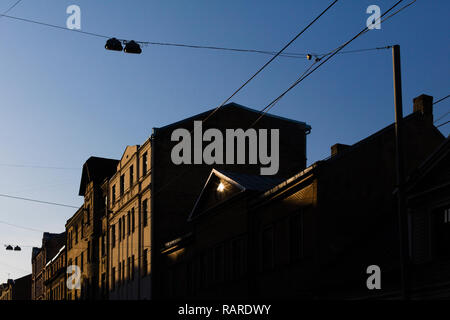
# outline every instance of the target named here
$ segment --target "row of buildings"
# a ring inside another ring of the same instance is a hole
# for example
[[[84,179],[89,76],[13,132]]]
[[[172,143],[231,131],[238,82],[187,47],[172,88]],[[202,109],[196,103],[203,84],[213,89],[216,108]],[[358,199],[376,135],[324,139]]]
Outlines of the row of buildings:
[[[194,121],[206,119],[211,110],[161,128],[154,128],[151,137],[141,145],[127,146],[120,160],[91,157],[83,164],[79,192],[85,202],[66,223],[64,232],[60,234],[44,233],[42,248],[33,248],[32,260],[31,297],[36,300],[153,299],[187,298],[191,299],[269,297],[310,298],[345,298],[398,297],[401,288],[398,222],[396,202],[395,139],[393,124],[352,145],[336,144],[331,147],[330,157],[306,167],[306,137],[312,128],[305,123],[270,115],[261,118],[256,129],[279,129],[279,172],[273,176],[260,176],[260,164],[211,164],[175,165],[171,160],[171,151],[177,142],[171,140],[172,131],[181,128],[193,131]],[[403,120],[408,222],[409,256],[407,265],[409,294],[414,297],[450,297],[450,166],[449,141],[433,125],[432,97],[423,95],[414,100],[414,111]],[[225,106],[203,124],[203,129],[214,128],[223,132],[227,129],[247,128],[259,115],[258,111],[232,103]],[[378,265],[382,272],[382,290],[368,290],[366,268],[371,265]]]

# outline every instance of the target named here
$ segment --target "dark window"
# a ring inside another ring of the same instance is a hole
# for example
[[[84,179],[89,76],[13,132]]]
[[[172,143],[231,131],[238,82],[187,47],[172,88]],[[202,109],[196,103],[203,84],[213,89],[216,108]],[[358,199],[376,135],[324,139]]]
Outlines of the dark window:
[[[121,175],[120,178],[120,196],[123,196],[124,192],[124,179],[125,179],[124,175]]]
[[[268,270],[272,268],[274,260],[273,255],[274,244],[273,241],[273,229],[274,228],[270,227],[264,230],[262,234],[262,266],[263,270]]]
[[[113,249],[115,247],[116,237],[115,225],[112,225],[111,230],[111,245]]]
[[[144,227],[147,226],[148,222],[147,223],[148,217],[148,199],[144,199],[142,204],[143,220],[143,225]]]
[[[79,243],[78,242],[78,226],[75,226],[75,244]]]
[[[128,211],[127,216],[127,234],[130,235],[131,231],[131,220],[130,220],[131,218],[130,211]]]
[[[303,218],[302,214],[296,214],[290,218],[290,254],[291,260],[297,260],[303,258]]]
[[[142,168],[143,176],[147,173],[148,167],[147,152],[145,152],[142,157]]]
[[[118,287],[120,287],[122,282],[122,275],[121,268],[121,264],[119,261],[118,270]]]
[[[119,243],[121,241],[122,233],[122,220],[123,219],[119,218],[119,235],[118,239]]]
[[[89,225],[90,225],[90,217],[91,219],[90,212],[90,206],[88,206],[86,210],[86,224]]]
[[[102,240],[101,247],[102,257],[106,255],[106,236],[104,235],[102,235]]]
[[[122,238],[125,239],[126,229],[125,220],[125,216],[122,216]]]
[[[122,260],[122,283],[125,283],[125,260]]]
[[[116,271],[115,267],[112,267],[111,272],[111,288],[113,292],[115,290],[116,280],[115,282],[116,278]]]
[[[238,279],[243,273],[243,263],[244,265],[243,256],[243,240],[241,239],[237,239],[232,242],[232,259],[231,263],[232,269],[232,279]]]
[[[84,256],[84,252],[81,252],[80,259],[80,266],[81,272],[83,272],[84,266],[84,258],[83,260]]]
[[[442,208],[435,211],[433,215],[433,233],[432,231],[433,239],[433,246],[434,256],[438,258],[449,258],[450,256],[450,208],[446,209]]]
[[[114,184],[112,187],[112,205],[114,205],[116,200],[116,187]]]
[[[127,281],[128,283],[131,279],[131,259],[129,256],[127,259]]]
[[[219,282],[223,280],[224,268],[224,245],[220,245],[215,248],[214,253],[214,280],[215,282]]]
[[[131,219],[132,231],[134,234],[135,228],[135,210],[133,207],[131,210]]]
[[[135,270],[135,257],[136,256],[132,255],[131,262],[131,280],[134,280]]]
[[[132,165],[131,164],[129,172],[130,182],[130,189],[132,185],[133,185],[134,179],[134,166]]]
[[[143,252],[143,276],[146,276],[147,275],[148,267],[147,257],[148,251],[146,248]]]
[[[91,248],[91,243],[92,242],[88,241],[87,246],[87,260],[88,264],[90,262]]]

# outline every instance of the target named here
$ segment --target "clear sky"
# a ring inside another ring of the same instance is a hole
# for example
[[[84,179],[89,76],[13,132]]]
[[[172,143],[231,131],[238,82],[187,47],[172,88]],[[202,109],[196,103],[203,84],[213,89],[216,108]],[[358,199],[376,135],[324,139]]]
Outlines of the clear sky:
[[[271,57],[265,55],[153,46],[144,47],[141,56],[105,51],[103,39],[0,17],[0,193],[80,206],[83,200],[78,194],[82,163],[90,156],[120,158],[127,145],[141,144],[150,136],[152,127],[162,126],[217,106]],[[73,3],[81,7],[81,29],[85,31],[142,41],[171,42],[275,51],[280,49],[332,1],[330,0],[305,1],[299,0],[263,1],[259,0],[177,0],[121,0],[23,0],[8,15],[66,26],[66,8]],[[394,121],[392,74],[392,59],[390,49],[360,53],[338,55],[313,74],[278,103],[271,113],[306,122],[313,127],[307,141],[308,164],[328,156],[331,145],[338,143],[353,144]],[[347,49],[373,48],[394,44],[401,44],[404,114],[412,113],[412,98],[424,93],[440,98],[450,94],[449,67],[450,42],[448,23],[450,2],[445,0],[418,0],[414,5],[352,43]],[[289,48],[289,52],[320,53],[329,51],[349,39],[366,25],[368,5],[377,4],[384,13],[395,0],[341,0]],[[231,100],[259,110],[287,88],[312,63],[304,59],[279,58]],[[52,232],[63,232],[66,221],[76,210],[0,197],[0,221]],[[31,246],[40,246],[42,233],[15,228],[0,223],[0,282],[31,272]],[[440,117],[450,110],[450,99],[435,106],[435,118]],[[3,244],[22,245],[22,252],[4,251]],[[17,0],[0,0],[0,13],[9,8]],[[439,128],[446,137],[450,131],[450,124]],[[33,168],[28,166],[64,167],[70,169],[53,169]],[[450,121],[450,116],[439,122]]]

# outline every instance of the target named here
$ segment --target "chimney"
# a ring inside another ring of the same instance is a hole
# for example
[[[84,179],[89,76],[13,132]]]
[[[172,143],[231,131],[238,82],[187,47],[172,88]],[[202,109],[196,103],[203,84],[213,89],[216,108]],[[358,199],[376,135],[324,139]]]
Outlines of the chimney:
[[[332,146],[331,147],[331,156],[334,156],[341,153],[346,150],[350,148],[350,146],[349,145],[341,144],[338,143]]]
[[[433,97],[428,95],[423,94],[413,99],[413,112],[419,112],[423,115],[425,116],[429,116],[431,118],[431,122],[433,122]]]

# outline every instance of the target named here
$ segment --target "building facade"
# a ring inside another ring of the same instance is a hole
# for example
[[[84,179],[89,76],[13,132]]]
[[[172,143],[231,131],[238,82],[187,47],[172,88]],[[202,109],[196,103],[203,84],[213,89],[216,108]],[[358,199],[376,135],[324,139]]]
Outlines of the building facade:
[[[65,243],[65,232],[58,234],[45,232],[43,235],[41,248],[34,247],[32,250],[32,264],[31,287],[31,296],[32,300],[46,300],[46,292],[44,283],[45,279],[45,267],[48,262],[57,254],[59,250]]]
[[[151,276],[150,253],[151,245],[150,222],[150,192],[151,170],[150,161],[151,157],[150,138],[141,146],[128,146],[117,166],[117,170],[108,183],[109,196],[108,200],[109,216],[109,270],[110,298],[127,300],[146,299],[151,299]]]
[[[22,301],[27,300],[31,300],[31,279],[32,277],[31,274],[14,280],[8,279],[7,283],[0,285],[0,301],[9,300]]]
[[[64,244],[55,256],[46,264],[44,272],[45,276],[45,280],[44,283],[46,295],[46,300],[65,300],[66,298],[67,279],[66,274],[67,267],[66,252],[66,248]]]
[[[185,231],[159,247],[163,258],[163,297],[201,299],[216,298],[315,298],[319,299],[389,297],[398,296],[401,287],[396,198],[395,141],[394,124],[353,145],[336,144],[331,148],[332,156],[314,164],[271,187],[269,181],[262,181],[260,177],[217,169],[212,171],[197,199],[194,209],[188,211]],[[414,100],[414,112],[403,120],[405,136],[405,170],[407,176],[412,174],[446,139],[433,125],[432,99],[422,96]],[[367,285],[367,267],[377,265],[382,271],[382,290],[369,291]],[[444,225],[447,196],[435,199]],[[427,277],[428,281],[442,285],[445,277]],[[448,242],[439,240],[445,251],[449,251]]]
[[[102,298],[101,291],[99,288],[100,274],[99,268],[100,264],[100,243],[102,228],[102,218],[106,213],[106,201],[105,196],[101,187],[105,180],[109,178],[116,170],[117,160],[95,157],[90,157],[83,166],[79,195],[84,197],[84,203],[71,218],[67,221],[66,226],[67,240],[66,244],[67,256],[67,267],[74,266],[80,274],[79,285],[74,286],[71,290],[67,290],[67,300],[89,300]],[[73,273],[67,275],[70,277]]]

